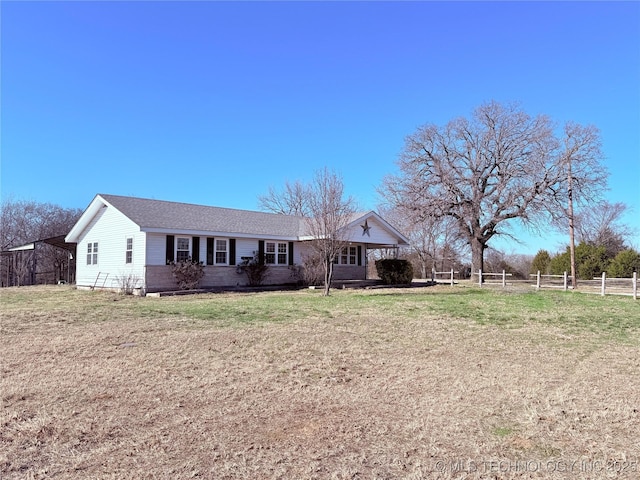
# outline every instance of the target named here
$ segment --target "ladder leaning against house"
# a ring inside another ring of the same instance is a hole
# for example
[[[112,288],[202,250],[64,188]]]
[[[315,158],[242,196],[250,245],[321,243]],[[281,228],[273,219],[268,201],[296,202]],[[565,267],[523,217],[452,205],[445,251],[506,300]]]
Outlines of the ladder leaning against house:
[[[92,287],[91,286],[91,290],[95,290],[95,289],[98,284],[100,280],[102,280],[102,284],[99,288],[104,288],[106,283],[106,281],[109,275],[109,273],[107,273],[99,272]]]

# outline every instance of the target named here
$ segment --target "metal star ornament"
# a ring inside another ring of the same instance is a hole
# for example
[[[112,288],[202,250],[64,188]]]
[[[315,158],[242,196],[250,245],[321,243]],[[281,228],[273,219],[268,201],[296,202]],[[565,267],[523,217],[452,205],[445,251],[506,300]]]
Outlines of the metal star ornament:
[[[360,225],[363,230],[362,235],[364,236],[365,234],[370,237],[370,231],[371,227],[368,224],[368,220],[365,220],[365,221],[364,225]]]

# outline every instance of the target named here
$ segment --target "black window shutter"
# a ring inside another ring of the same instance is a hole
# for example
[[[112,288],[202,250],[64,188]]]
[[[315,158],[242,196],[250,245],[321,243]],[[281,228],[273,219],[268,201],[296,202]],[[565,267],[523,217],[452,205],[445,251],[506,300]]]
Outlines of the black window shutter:
[[[200,237],[193,237],[192,240],[192,261],[195,262],[199,262],[200,260]]]
[[[172,235],[167,235],[166,238],[166,260],[167,264],[174,261],[175,260],[174,253],[175,237]]]
[[[209,237],[208,236],[207,241],[206,263],[208,265],[213,265],[214,261],[214,238]]]
[[[235,265],[236,263],[236,239],[229,239],[229,265]]]
[[[357,264],[358,266],[362,266],[362,246],[360,245],[358,245],[357,250]]]
[[[265,244],[264,240],[259,240],[258,245],[258,263],[263,266],[265,260],[264,256]]]
[[[289,248],[288,264],[291,266],[295,265],[294,264],[294,242],[289,242],[288,246]]]

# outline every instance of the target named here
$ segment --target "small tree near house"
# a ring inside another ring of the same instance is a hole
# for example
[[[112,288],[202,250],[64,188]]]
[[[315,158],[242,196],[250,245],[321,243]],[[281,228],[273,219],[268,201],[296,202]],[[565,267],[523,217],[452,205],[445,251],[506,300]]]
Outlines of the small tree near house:
[[[309,277],[303,280],[308,283],[316,283],[315,275],[319,263],[323,273],[324,295],[329,295],[333,274],[334,263],[340,253],[348,243],[344,236],[346,228],[352,219],[355,211],[355,202],[352,197],[344,198],[344,187],[342,179],[334,172],[326,168],[315,172],[314,179],[308,185],[297,182],[293,184],[287,183],[285,190],[278,192],[272,188],[267,195],[259,198],[263,208],[275,213],[300,215],[306,218],[306,227],[308,235],[313,239],[309,241],[310,253],[303,265],[305,270],[309,267]]]
[[[307,228],[313,239],[310,243],[312,251],[322,262],[324,273],[324,295],[328,297],[333,276],[334,264],[344,247],[348,245],[348,240],[344,237],[345,229],[353,217],[354,211],[354,200],[350,197],[345,199],[343,195],[344,186],[342,180],[335,172],[330,172],[327,168],[317,172],[310,187],[310,194],[308,198],[308,206],[310,215],[307,219]]]

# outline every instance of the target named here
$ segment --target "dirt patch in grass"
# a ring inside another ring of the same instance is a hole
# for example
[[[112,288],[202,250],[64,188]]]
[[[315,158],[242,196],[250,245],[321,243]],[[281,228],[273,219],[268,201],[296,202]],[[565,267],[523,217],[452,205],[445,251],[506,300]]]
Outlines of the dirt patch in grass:
[[[519,322],[517,329],[447,317],[407,300],[398,308],[348,310],[343,303],[326,303],[319,314],[295,320],[230,325],[178,316],[146,318],[134,315],[138,300],[126,299],[109,314],[99,305],[79,307],[76,300],[91,297],[73,292],[72,305],[4,310],[2,321],[2,402],[0,438],[0,477],[5,478],[337,478],[638,478],[640,450],[640,359],[637,342],[617,342],[588,331],[578,333],[538,322]],[[197,298],[197,302],[226,302],[223,295]],[[290,301],[308,302],[292,293]],[[91,321],[84,319],[82,311],[91,312]]]

